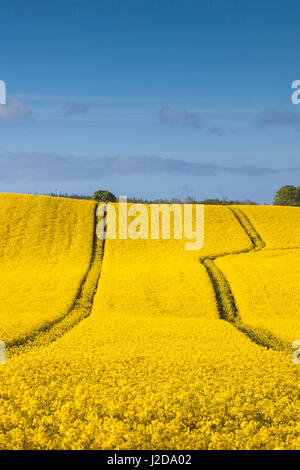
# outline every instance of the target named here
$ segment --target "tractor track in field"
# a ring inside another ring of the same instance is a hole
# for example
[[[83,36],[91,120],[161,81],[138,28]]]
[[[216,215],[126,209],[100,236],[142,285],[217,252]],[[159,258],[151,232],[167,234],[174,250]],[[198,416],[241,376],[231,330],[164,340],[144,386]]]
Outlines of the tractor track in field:
[[[28,351],[29,349],[48,345],[62,336],[91,314],[94,299],[99,283],[105,249],[105,239],[98,238],[96,232],[98,204],[96,205],[94,215],[94,228],[92,253],[88,269],[81,282],[77,295],[68,311],[61,317],[45,324],[41,328],[13,341],[6,343],[7,356],[11,357]],[[251,241],[251,247],[234,252],[222,253],[218,255],[200,258],[200,262],[206,269],[214,288],[220,318],[227,321],[260,346],[279,351],[283,351],[291,347],[265,329],[252,327],[243,323],[241,318],[229,283],[221,269],[216,265],[215,260],[222,257],[258,251],[262,250],[266,245],[244,212],[240,209],[228,207]],[[273,251],[285,250],[290,248],[278,248]],[[299,249],[297,246],[292,249]]]
[[[93,233],[92,252],[88,269],[83,277],[76,296],[71,306],[65,314],[57,319],[46,323],[40,328],[27,335],[12,341],[6,343],[6,351],[8,357],[21,354],[32,348],[45,346],[55,341],[69,331],[75,326],[90,315],[92,310],[94,297],[96,293],[100,279],[105,247],[105,236],[102,241],[96,234],[98,204],[96,204],[94,214],[94,224]]]
[[[228,253],[224,253],[219,255],[200,258],[200,262],[206,269],[214,288],[220,318],[227,321],[248,337],[254,342],[260,346],[279,351],[284,351],[290,349],[290,346],[282,341],[266,329],[253,327],[243,323],[242,319],[240,316],[236,302],[229,283],[221,269],[216,265],[214,261],[219,258],[232,255],[237,255],[256,251],[260,251],[266,247],[266,245],[246,214],[240,209],[228,207],[244,230],[250,240],[252,245],[250,248]]]

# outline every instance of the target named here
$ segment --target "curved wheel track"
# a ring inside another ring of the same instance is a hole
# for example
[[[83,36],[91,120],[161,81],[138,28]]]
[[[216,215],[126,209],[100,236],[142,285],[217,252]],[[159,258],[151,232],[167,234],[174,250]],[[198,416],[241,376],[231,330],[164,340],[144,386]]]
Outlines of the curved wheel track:
[[[270,332],[262,328],[255,328],[248,325],[244,324],[241,318],[229,283],[224,274],[214,261],[218,258],[231,255],[238,255],[244,253],[255,251],[261,251],[266,245],[245,213],[240,209],[229,207],[229,208],[249,238],[252,246],[248,249],[237,251],[238,252],[225,253],[218,256],[200,258],[200,262],[204,265],[213,284],[220,317],[220,318],[230,322],[238,329],[250,338],[254,342],[261,346],[279,351],[284,351],[290,349],[289,345],[283,342]]]
[[[76,297],[73,302],[71,308],[62,316],[56,320],[45,324],[39,329],[26,336],[20,338],[10,343],[6,343],[6,350],[9,356],[22,353],[33,347],[38,347],[46,345],[56,340],[70,330],[85,318],[91,314],[93,304],[93,300],[97,289],[101,273],[101,269],[103,260],[105,240],[101,240],[96,236],[97,213],[98,204],[96,206],[94,216],[94,234],[92,252],[89,267],[83,278]]]

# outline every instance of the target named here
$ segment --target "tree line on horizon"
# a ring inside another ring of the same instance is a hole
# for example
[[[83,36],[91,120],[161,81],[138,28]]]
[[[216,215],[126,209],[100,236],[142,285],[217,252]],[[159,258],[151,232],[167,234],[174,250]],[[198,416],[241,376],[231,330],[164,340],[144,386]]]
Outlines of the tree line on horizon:
[[[177,198],[159,198],[154,200],[134,197],[130,197],[127,199],[128,203],[157,204],[194,204],[217,205],[261,205],[256,202],[249,199],[239,200],[231,200],[225,197],[221,199],[217,198],[208,198],[199,201],[191,196],[187,196],[184,200]],[[274,205],[283,206],[300,206],[300,186],[284,185],[275,194],[273,202]],[[48,193],[47,196],[79,199],[94,200],[98,202],[116,202],[117,198],[114,194],[106,190],[96,190],[92,196],[88,195],[71,194],[54,192],[56,193]]]

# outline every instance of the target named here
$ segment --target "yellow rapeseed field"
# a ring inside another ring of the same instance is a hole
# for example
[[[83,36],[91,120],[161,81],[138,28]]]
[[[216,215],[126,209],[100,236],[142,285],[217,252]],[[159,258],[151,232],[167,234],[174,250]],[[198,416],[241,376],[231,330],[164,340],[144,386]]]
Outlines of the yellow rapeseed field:
[[[135,317],[101,311],[101,293],[99,289],[93,314],[54,343],[10,360],[0,373],[1,381],[0,416],[0,448],[69,449],[248,449],[299,448],[299,370],[284,353],[274,352],[256,345],[226,321],[173,316],[156,317]]]
[[[205,243],[201,250],[187,252],[184,247],[186,240],[106,240],[100,281],[89,316],[51,343],[30,347],[25,344],[20,354],[10,354],[6,365],[0,365],[0,449],[298,449],[300,444],[299,405],[299,367],[292,363],[290,353],[266,348],[246,335],[231,318],[220,319],[222,305],[235,310],[229,300],[231,287],[239,310],[232,312],[233,320],[238,314],[244,322],[244,309],[237,294],[246,299],[257,284],[257,271],[264,270],[268,284],[278,270],[271,270],[272,261],[268,262],[265,248],[248,234],[256,228],[251,216],[246,228],[228,207],[205,207]],[[85,203],[77,214],[77,221],[86,209],[78,251],[91,254],[92,235],[86,235],[93,222],[93,205]],[[59,235],[56,239],[57,260],[65,258],[67,249],[59,256],[70,234],[66,227],[59,230],[57,215],[53,214],[53,223]],[[292,295],[295,284],[290,275],[285,290],[279,293]],[[299,271],[292,262],[288,266],[299,280]],[[239,262],[244,259],[248,268],[240,269]],[[32,245],[45,243],[41,238],[36,238]],[[293,258],[296,249],[283,255]],[[39,250],[44,253],[47,261],[46,249],[43,245]],[[83,262],[76,251],[76,263]],[[299,298],[294,297],[294,305],[299,304]],[[31,298],[39,299],[37,291]],[[280,274],[283,262],[277,266]],[[268,251],[270,258],[277,253]],[[11,265],[12,273],[18,268]],[[276,326],[273,333],[280,334]],[[269,302],[265,294],[263,302]],[[41,322],[48,319],[46,313]],[[242,281],[246,286],[241,290]]]
[[[298,207],[244,206],[240,208],[249,219],[255,229],[263,240],[264,246],[260,251],[255,251],[237,256],[229,256],[217,259],[216,264],[221,269],[229,283],[242,323],[252,328],[266,331],[266,338],[269,333],[279,339],[288,349],[294,341],[300,339],[300,327],[299,316],[300,296],[299,292],[300,272],[300,211]]]
[[[142,316],[158,316],[170,314],[186,318],[190,317],[219,318],[213,286],[204,266],[199,263],[200,257],[215,255],[236,250],[248,249],[251,245],[247,236],[231,212],[217,206],[210,206],[205,209],[205,240],[204,247],[199,251],[191,251],[185,250],[186,239],[180,240],[108,240],[106,244],[104,263],[101,278],[102,310],[106,310],[112,313],[121,312],[127,315]],[[119,291],[116,297],[116,285]]]
[[[299,287],[300,277],[300,250],[270,250],[266,248],[261,252],[257,252],[235,256],[230,256],[218,259],[217,264],[221,269],[228,280],[237,305],[240,316],[244,323],[255,328],[264,328],[286,343],[289,348],[293,341],[300,339],[300,319],[299,315],[300,299],[300,291]]]
[[[243,212],[247,215],[266,244],[266,249],[287,248],[292,248],[296,247],[300,248],[300,211],[298,207],[263,206],[242,206]]]
[[[89,267],[91,257],[94,232],[94,223],[95,203],[88,201],[68,200],[59,198],[25,195],[0,194],[0,216],[1,220],[0,229],[0,339],[11,344],[23,338],[30,336],[36,331],[48,323],[56,320],[67,314],[72,305],[77,294],[81,283]]]

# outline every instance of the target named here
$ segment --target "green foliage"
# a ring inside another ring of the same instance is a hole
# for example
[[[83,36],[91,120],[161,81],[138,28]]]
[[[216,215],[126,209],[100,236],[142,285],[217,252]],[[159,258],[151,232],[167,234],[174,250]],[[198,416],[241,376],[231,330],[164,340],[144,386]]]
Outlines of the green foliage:
[[[116,202],[116,196],[112,193],[106,190],[97,190],[93,195],[92,199],[98,202]]]
[[[276,192],[274,199],[274,205],[289,206],[300,206],[300,186],[296,187],[291,185],[287,185],[282,187]]]

